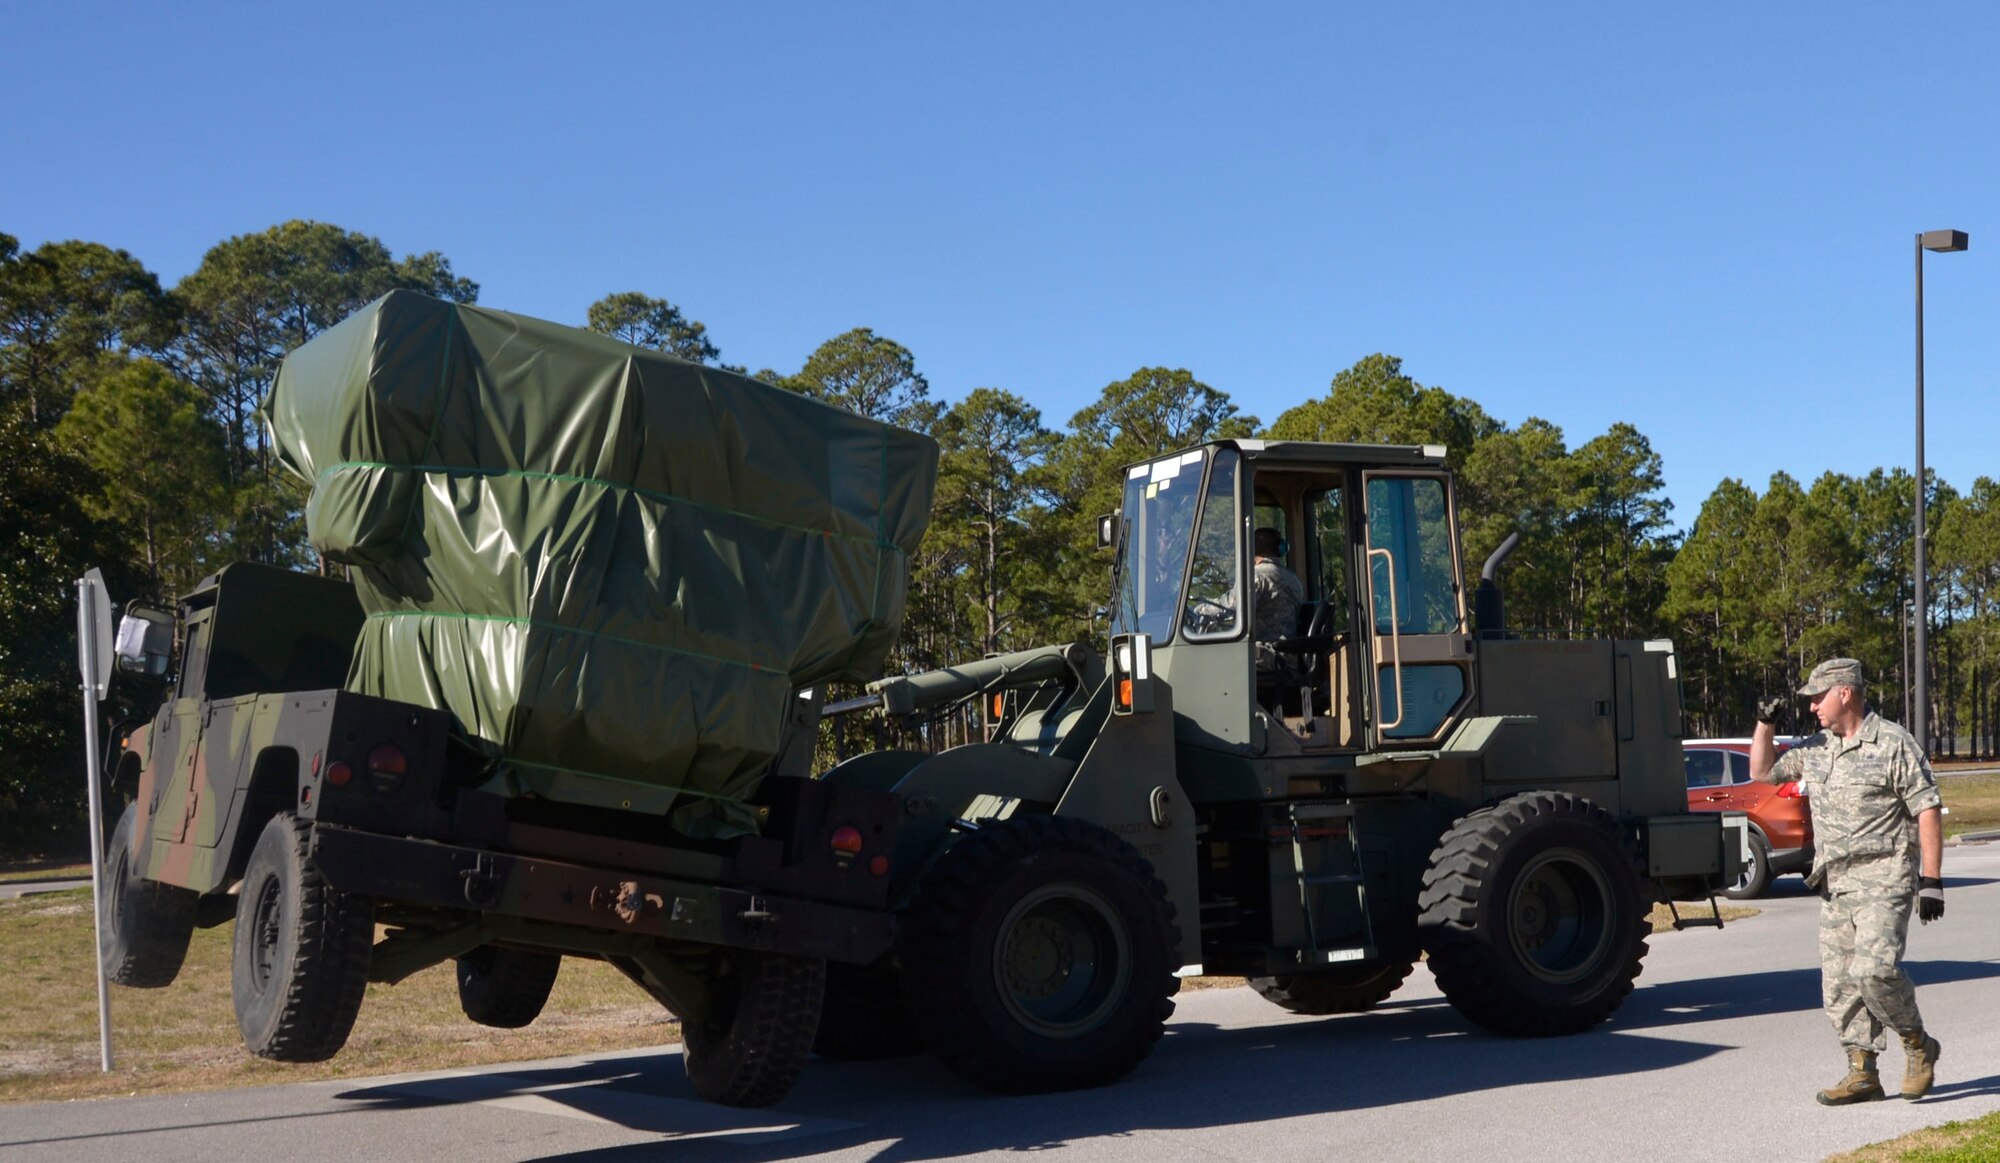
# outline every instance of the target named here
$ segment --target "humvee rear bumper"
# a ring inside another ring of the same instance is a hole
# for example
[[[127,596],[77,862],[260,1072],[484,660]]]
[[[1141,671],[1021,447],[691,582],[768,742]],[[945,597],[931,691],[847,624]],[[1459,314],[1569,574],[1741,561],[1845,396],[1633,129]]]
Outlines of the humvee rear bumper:
[[[405,904],[457,909],[609,932],[860,963],[873,961],[889,950],[896,931],[891,913],[755,891],[363,831],[319,822],[314,827],[310,858],[335,889]]]

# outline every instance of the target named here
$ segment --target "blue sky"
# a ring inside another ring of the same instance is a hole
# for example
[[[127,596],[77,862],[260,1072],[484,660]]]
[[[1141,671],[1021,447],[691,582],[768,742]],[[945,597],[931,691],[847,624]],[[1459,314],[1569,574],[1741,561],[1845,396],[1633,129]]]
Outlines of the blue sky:
[[[29,246],[74,236],[128,249],[171,284],[223,238],[306,217],[377,235],[398,253],[441,249],[491,306],[577,323],[596,297],[630,288],[665,297],[706,323],[728,362],[793,371],[821,340],[862,325],[906,344],[943,400],[989,384],[1026,396],[1054,427],[1138,366],[1184,366],[1264,420],[1325,391],[1332,374],[1375,350],[1400,355],[1414,377],[1476,400],[1510,425],[1536,415],[1561,425],[1573,446],[1625,420],[1653,441],[1682,524],[1719,482],[1911,464],[1914,233],[1934,227],[1968,230],[1973,249],[1927,263],[1928,464],[1959,489],[2000,469],[1993,447],[2000,192],[2000,7],[1967,5],[1719,4],[1311,5],[915,4],[111,6],[13,4],[0,11],[0,228]]]

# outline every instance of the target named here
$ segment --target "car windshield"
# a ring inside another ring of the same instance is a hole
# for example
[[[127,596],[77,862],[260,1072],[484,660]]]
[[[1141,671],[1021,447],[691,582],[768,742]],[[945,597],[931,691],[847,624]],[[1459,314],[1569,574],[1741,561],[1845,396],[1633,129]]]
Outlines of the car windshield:
[[[1129,468],[1120,518],[1121,529],[1118,584],[1110,613],[1111,633],[1147,633],[1155,643],[1165,643],[1172,634],[1197,513],[1205,450],[1194,450]]]

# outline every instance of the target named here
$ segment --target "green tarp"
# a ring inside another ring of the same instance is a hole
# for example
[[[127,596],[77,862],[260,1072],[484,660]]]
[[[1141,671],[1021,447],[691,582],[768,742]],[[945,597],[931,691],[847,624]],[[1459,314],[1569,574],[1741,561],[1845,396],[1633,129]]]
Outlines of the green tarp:
[[[350,566],[367,617],[347,685],[351,690],[449,710],[501,760],[490,791],[664,814],[692,832],[731,828],[777,747],[793,690],[830,680],[874,678],[901,625],[910,563],[927,524],[938,451],[931,440],[747,378],[548,322],[398,291],[381,298],[290,354],[263,408],[279,460],[313,484],[306,512],[309,542],[328,559]]]

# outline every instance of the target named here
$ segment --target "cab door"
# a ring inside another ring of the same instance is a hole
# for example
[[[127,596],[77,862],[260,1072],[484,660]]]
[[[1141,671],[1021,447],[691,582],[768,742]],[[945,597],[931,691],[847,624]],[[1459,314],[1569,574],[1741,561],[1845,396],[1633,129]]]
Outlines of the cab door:
[[[1460,572],[1457,527],[1448,474],[1384,470],[1364,473],[1363,567],[1366,575],[1367,644],[1373,673],[1371,731],[1376,746],[1429,744],[1441,739],[1470,704],[1472,695],[1471,653]]]
[[[150,809],[153,838],[171,844],[180,844],[199,809],[206,773],[201,768],[201,741],[207,722],[207,704],[203,698],[213,606],[189,611],[186,623],[186,638],[178,689],[158,740],[153,745],[152,762],[155,766]]]

